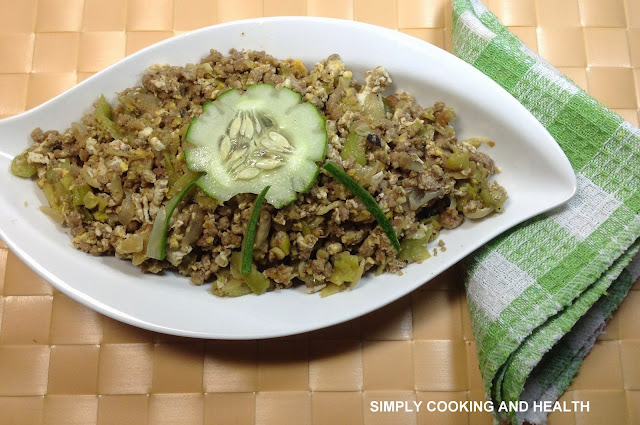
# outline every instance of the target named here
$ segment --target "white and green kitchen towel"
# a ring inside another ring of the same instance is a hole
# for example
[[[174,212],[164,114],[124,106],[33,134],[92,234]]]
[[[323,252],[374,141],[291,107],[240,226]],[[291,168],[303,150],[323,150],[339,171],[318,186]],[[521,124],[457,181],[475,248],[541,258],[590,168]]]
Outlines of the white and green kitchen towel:
[[[547,129],[567,155],[577,177],[577,194],[564,206],[527,222],[501,236],[474,254],[469,265],[467,292],[480,367],[486,391],[494,402],[526,400],[531,407],[534,401],[555,401],[567,387],[604,326],[605,321],[617,307],[640,274],[639,238],[640,234],[640,131],[594,99],[527,47],[504,27],[480,0],[453,0],[453,52],[493,79],[523,104]],[[546,422],[546,414],[531,409],[527,412],[505,414],[498,419],[515,423],[529,422],[539,424]]]

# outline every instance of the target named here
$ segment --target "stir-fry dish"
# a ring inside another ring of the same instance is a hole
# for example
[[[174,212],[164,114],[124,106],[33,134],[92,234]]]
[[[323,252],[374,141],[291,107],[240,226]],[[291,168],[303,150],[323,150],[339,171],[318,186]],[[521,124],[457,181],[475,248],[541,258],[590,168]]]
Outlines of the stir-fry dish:
[[[32,145],[12,161],[11,172],[18,177],[34,178],[49,203],[40,209],[71,232],[73,247],[93,255],[116,255],[153,274],[172,269],[199,285],[211,282],[213,295],[236,296],[301,285],[324,296],[354,287],[364,273],[398,272],[410,263],[426,261],[434,252],[447,250],[438,238],[441,229],[455,229],[466,219],[479,219],[502,211],[508,194],[492,177],[500,171],[491,158],[477,148],[494,143],[483,137],[458,141],[453,126],[454,110],[439,102],[425,108],[417,104],[410,93],[399,91],[390,94],[391,77],[382,65],[367,72],[359,82],[336,54],[315,64],[309,71],[299,59],[280,60],[258,51],[231,51],[227,57],[213,49],[200,63],[183,66],[154,65],[144,74],[141,85],[123,90],[111,104],[101,95],[89,112],[63,132],[34,129]]]

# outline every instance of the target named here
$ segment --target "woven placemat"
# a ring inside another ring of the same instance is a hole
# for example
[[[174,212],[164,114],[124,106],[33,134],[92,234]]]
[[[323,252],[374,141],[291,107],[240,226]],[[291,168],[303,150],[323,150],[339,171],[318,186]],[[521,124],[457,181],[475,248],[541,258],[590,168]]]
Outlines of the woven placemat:
[[[375,313],[325,330],[276,340],[237,342],[193,340],[154,333],[124,325],[81,306],[42,281],[0,242],[0,424],[239,424],[353,425],[364,424],[492,424],[488,413],[375,413],[370,410],[370,400],[416,401],[483,400],[483,394],[460,271],[456,267],[406,297]],[[358,20],[397,29],[450,50],[450,5],[448,0],[181,0],[0,0],[0,118],[16,114],[47,100],[104,67],[145,46],[178,33],[221,22],[261,16],[292,15],[325,16]],[[488,6],[516,35],[596,97],[634,124],[638,123],[638,89],[640,82],[640,0],[488,0]],[[640,284],[636,284],[583,364],[577,379],[560,400],[591,401],[589,413],[552,413],[549,425],[640,424]]]

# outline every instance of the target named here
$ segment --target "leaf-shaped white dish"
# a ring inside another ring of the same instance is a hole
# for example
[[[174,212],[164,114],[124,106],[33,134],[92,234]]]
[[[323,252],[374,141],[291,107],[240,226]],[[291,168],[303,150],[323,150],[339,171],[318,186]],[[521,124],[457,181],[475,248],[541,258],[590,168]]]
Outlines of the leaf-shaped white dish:
[[[74,299],[108,316],[136,326],[171,334],[209,338],[242,339],[283,336],[321,328],[357,317],[392,302],[420,286],[499,234],[519,223],[567,201],[575,191],[575,176],[566,157],[553,139],[531,114],[510,95],[482,73],[443,50],[401,33],[365,24],[330,19],[291,17],[248,20],[209,27],[161,42],[124,59],[44,104],[22,114],[0,121],[0,236],[21,259],[58,289]],[[497,141],[489,153],[503,171],[497,178],[510,195],[504,212],[473,223],[469,219],[458,229],[440,234],[448,250],[420,264],[408,267],[401,276],[389,274],[365,277],[355,289],[322,299],[318,294],[308,295],[303,289],[276,291],[262,295],[237,298],[217,298],[209,293],[210,285],[192,286],[185,277],[169,273],[159,276],[142,273],[129,263],[112,257],[93,257],[72,248],[69,235],[37,209],[47,202],[34,182],[12,176],[9,171],[11,159],[29,145],[29,132],[36,127],[62,130],[81,117],[101,93],[113,99],[116,92],[137,84],[147,66],[157,63],[184,64],[201,60],[211,47],[226,54],[231,48],[264,50],[277,58],[300,57],[308,66],[336,52],[361,81],[365,70],[384,64],[394,81],[392,88],[411,92],[422,106],[441,100],[457,109],[455,125],[459,138],[485,136]]]

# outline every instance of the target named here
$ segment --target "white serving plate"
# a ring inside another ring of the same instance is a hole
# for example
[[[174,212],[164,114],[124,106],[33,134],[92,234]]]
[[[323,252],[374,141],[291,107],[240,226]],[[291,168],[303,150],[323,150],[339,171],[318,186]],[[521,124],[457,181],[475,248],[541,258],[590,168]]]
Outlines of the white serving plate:
[[[366,24],[331,19],[288,17],[247,20],[213,26],[166,40],[129,56],[51,100],[25,113],[0,121],[0,236],[13,252],[41,276],[68,296],[106,315],[129,324],[164,333],[196,337],[228,339],[266,338],[300,333],[343,322],[379,308],[411,292],[499,234],[519,223],[567,201],[576,192],[575,176],[567,159],[554,140],[532,115],[510,95],[482,73],[443,50],[398,32]],[[392,88],[410,91],[423,106],[441,100],[456,108],[455,126],[459,138],[486,136],[496,141],[496,146],[487,150],[504,171],[497,177],[510,196],[504,213],[476,222],[467,221],[455,231],[440,234],[448,249],[421,264],[408,267],[401,276],[387,274],[377,277],[367,276],[353,290],[322,299],[318,294],[308,295],[303,289],[276,291],[264,295],[235,298],[217,298],[209,293],[210,285],[194,286],[184,277],[171,273],[158,276],[143,274],[129,263],[112,257],[93,257],[72,248],[68,231],[57,226],[37,208],[47,202],[33,181],[16,178],[9,173],[10,160],[30,144],[29,133],[35,127],[62,130],[81,117],[101,92],[113,100],[115,92],[139,83],[141,75],[148,66],[155,63],[183,64],[201,60],[212,47],[226,54],[231,48],[264,50],[278,58],[294,57],[302,59],[308,66],[337,52],[362,82],[365,70],[384,64],[394,81]]]

